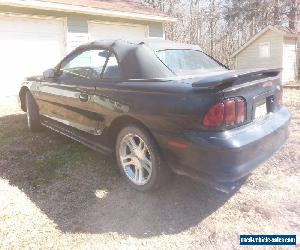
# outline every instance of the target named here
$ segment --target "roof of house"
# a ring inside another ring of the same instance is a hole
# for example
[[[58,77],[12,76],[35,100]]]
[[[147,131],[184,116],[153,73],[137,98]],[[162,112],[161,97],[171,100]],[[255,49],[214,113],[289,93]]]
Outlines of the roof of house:
[[[292,29],[288,27],[277,26],[275,27],[274,28],[284,33],[285,36],[295,36],[299,35],[297,31]]]
[[[280,34],[285,37],[295,37],[295,38],[299,36],[299,34],[298,32],[293,30],[286,27],[282,27],[274,26],[269,25],[258,33],[245,43],[237,50],[231,55],[231,58],[236,56],[237,55],[251,44],[257,39],[268,31],[271,30]]]
[[[158,10],[149,7],[136,0],[71,0],[21,0],[0,0],[0,5],[8,5],[20,7],[49,10],[68,12],[72,12],[84,14],[97,15],[116,17],[131,19],[152,21],[165,22],[170,22],[177,21],[177,19],[173,18]]]
[[[139,13],[155,15],[162,16],[166,16],[165,14],[159,11],[152,8],[147,7],[140,2],[129,0],[108,0],[110,1],[104,0],[71,0],[73,1],[67,0],[39,0],[43,2],[59,3],[69,5],[82,6],[86,7],[90,7],[109,10],[114,10],[128,12]]]

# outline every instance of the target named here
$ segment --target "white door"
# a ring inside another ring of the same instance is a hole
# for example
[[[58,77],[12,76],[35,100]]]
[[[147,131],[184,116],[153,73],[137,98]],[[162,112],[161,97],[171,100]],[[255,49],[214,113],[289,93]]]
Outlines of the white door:
[[[116,39],[120,38],[132,40],[138,39],[142,39],[148,37],[148,27],[147,25],[131,24],[111,23],[101,22],[89,22],[88,29],[89,27],[89,37],[90,41],[105,39]]]
[[[293,43],[285,43],[283,46],[283,64],[282,79],[283,83],[285,83],[295,81],[296,61],[296,47],[295,42]]]
[[[14,16],[0,15],[0,53],[1,57],[0,64],[0,96],[7,96],[16,95],[23,79],[28,76],[37,75],[41,75],[43,71],[49,68],[54,67],[65,54],[65,26],[63,20],[53,19],[47,19],[26,17]]]

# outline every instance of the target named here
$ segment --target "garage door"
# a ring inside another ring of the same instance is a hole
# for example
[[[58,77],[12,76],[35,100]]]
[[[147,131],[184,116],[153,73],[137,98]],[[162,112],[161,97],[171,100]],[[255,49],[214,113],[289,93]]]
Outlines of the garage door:
[[[148,26],[144,25],[125,24],[115,23],[107,23],[93,22],[89,22],[89,33],[90,41],[105,39],[115,38],[132,39],[142,39],[148,37]]]
[[[8,96],[17,94],[18,89],[22,79],[27,76],[41,74],[46,69],[55,66],[64,54],[65,52],[65,40],[64,21],[55,19],[47,19],[13,16],[0,15],[0,53],[1,57],[0,62],[1,71],[0,80],[0,96]]]

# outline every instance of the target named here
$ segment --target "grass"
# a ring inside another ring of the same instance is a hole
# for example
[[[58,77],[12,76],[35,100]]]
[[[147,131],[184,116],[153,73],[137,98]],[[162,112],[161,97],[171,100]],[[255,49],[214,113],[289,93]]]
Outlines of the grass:
[[[100,171],[98,167],[100,163],[108,166],[101,168],[101,175],[109,177],[116,174],[115,168],[111,165],[115,164],[111,156],[108,160],[99,154],[80,144],[57,134],[51,132],[47,129],[39,133],[33,133],[28,130],[25,117],[21,115],[18,116],[12,116],[2,117],[0,121],[0,156],[5,160],[12,151],[13,154],[14,164],[17,164],[19,169],[24,171],[29,184],[35,189],[47,184],[60,178],[66,178],[72,175],[74,171],[81,171],[81,168],[88,168],[93,171]]]
[[[70,142],[70,143],[55,144],[47,147],[47,146],[42,147],[38,153],[38,159],[35,161],[30,161],[26,163],[27,166],[33,169],[33,173],[30,177],[30,181],[33,187],[37,188],[39,186],[54,179],[65,177],[67,176],[68,171],[62,171],[66,168],[72,167],[76,166],[76,162],[80,161],[83,157],[83,160],[90,152],[85,148],[79,144]]]
[[[13,116],[11,117],[7,117],[7,119],[5,121],[1,121],[0,124],[0,145],[4,145],[13,142],[14,139],[18,137],[22,134],[26,133],[26,127],[24,126],[24,122],[26,125],[26,121],[23,121],[22,123]]]
[[[27,249],[64,249],[109,248],[118,249],[122,247],[144,249],[154,248],[161,249],[193,248],[206,249],[239,249],[239,237],[240,233],[257,234],[289,234],[299,231],[300,199],[299,183],[300,121],[300,91],[287,90],[283,99],[294,115],[290,126],[290,137],[285,146],[272,158],[253,172],[241,188],[232,196],[225,196],[203,185],[181,177],[175,177],[173,181],[160,190],[147,194],[141,194],[133,190],[119,177],[114,157],[104,157],[80,144],[64,138],[46,129],[40,133],[32,133],[27,129],[25,115],[7,115],[14,112],[15,108],[6,107],[7,112],[0,114],[0,157],[0,240],[0,248]]]

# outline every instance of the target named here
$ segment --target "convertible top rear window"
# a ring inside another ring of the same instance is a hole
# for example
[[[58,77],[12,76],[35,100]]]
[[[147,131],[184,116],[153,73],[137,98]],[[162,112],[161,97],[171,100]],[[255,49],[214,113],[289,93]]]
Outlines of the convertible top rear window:
[[[160,60],[174,73],[178,75],[189,75],[198,74],[204,72],[216,71],[220,70],[224,70],[226,69],[217,62],[202,52],[197,50],[179,49],[172,49],[168,50],[164,50],[158,51],[156,53]]]

